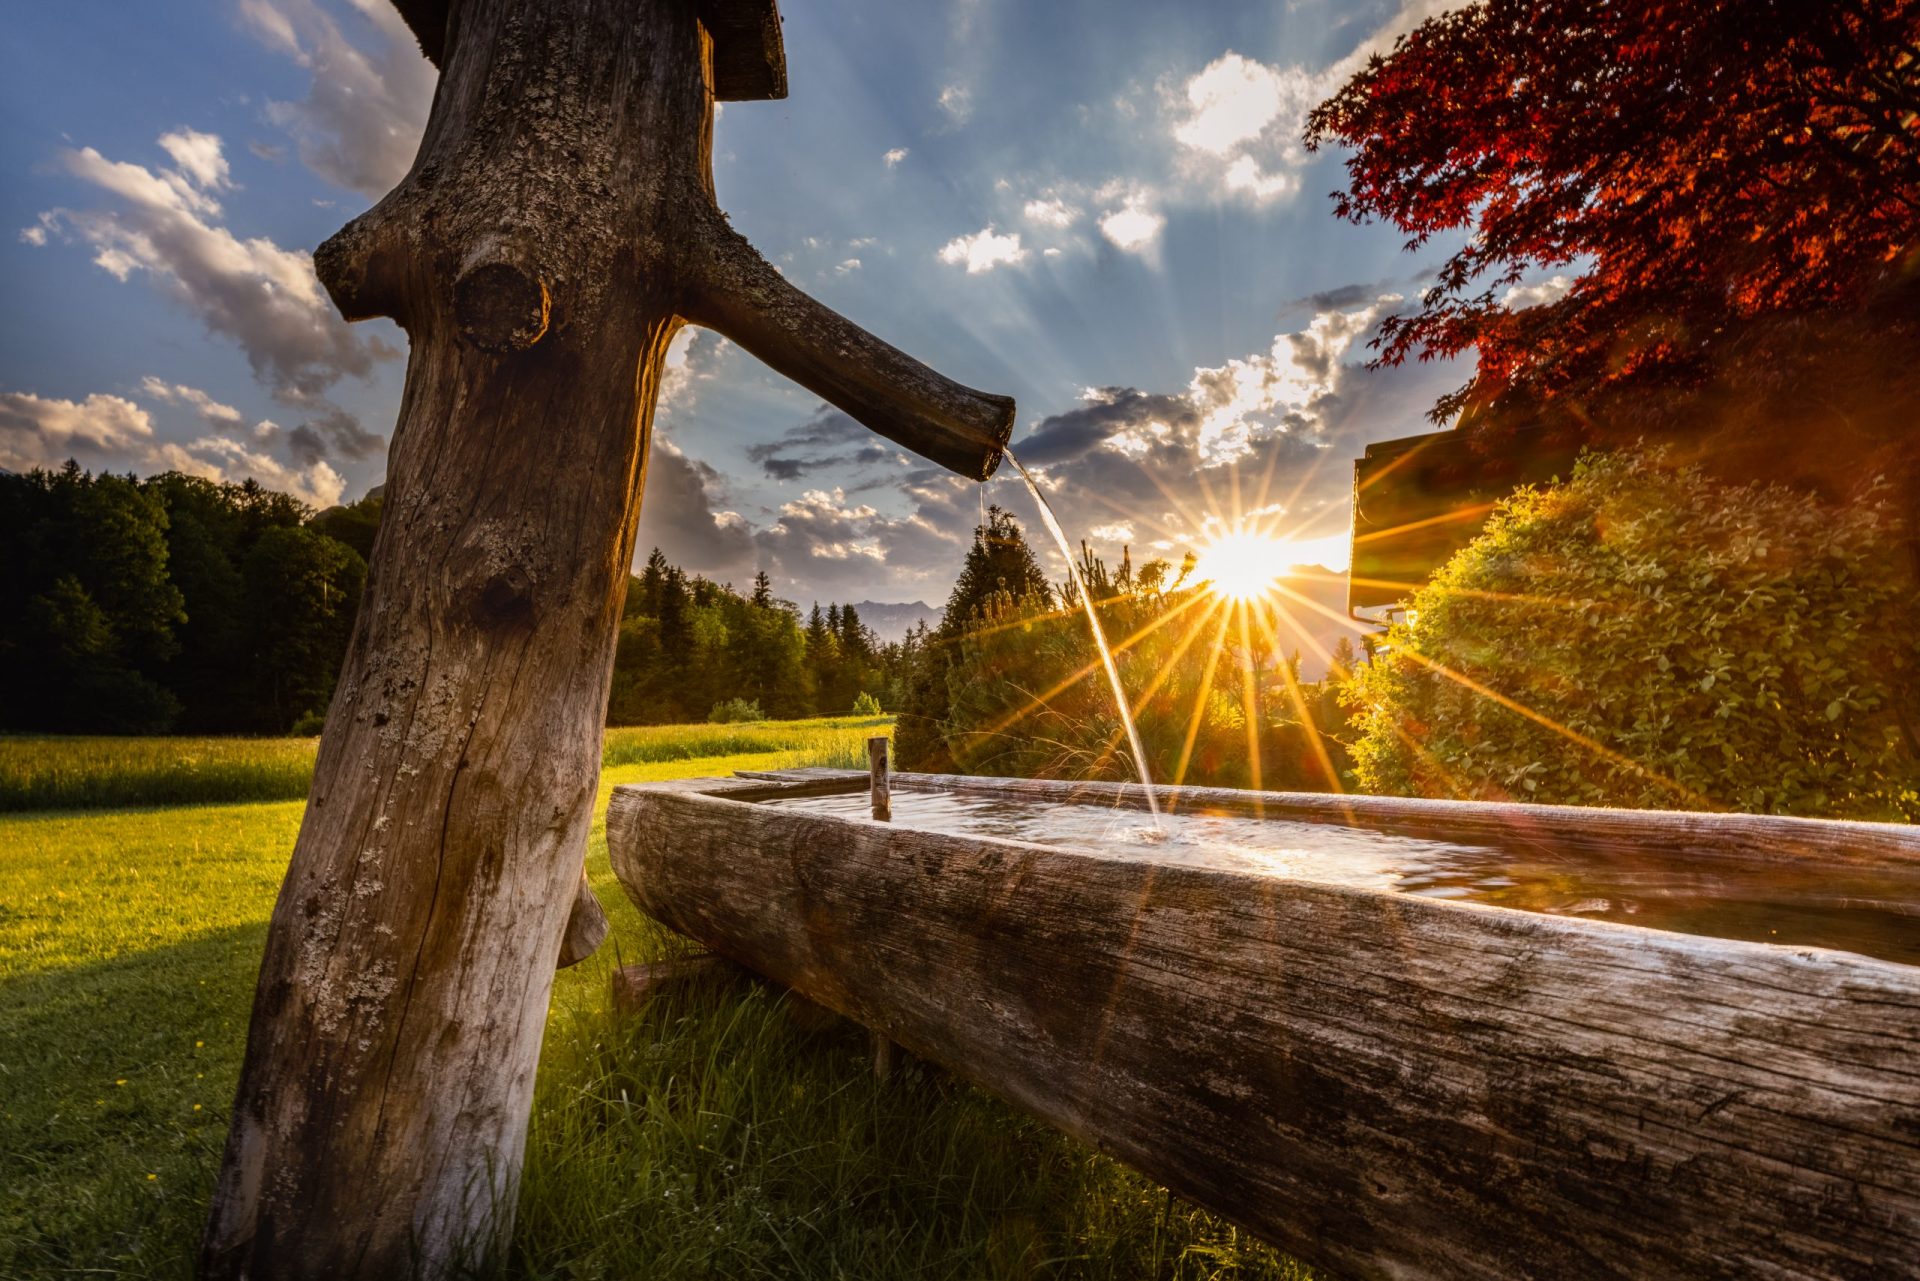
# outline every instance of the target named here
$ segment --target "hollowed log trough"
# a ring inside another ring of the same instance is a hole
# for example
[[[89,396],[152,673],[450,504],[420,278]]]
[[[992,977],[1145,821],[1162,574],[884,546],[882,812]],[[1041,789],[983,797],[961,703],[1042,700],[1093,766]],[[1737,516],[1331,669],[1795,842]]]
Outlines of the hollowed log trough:
[[[1332,1274],[1358,1277],[1883,1278],[1914,1275],[1920,1260],[1920,968],[1823,949],[1735,941],[1275,877],[1184,867],[764,806],[773,797],[864,786],[864,774],[708,781],[616,788],[607,819],[613,865],[634,901],[663,924],[952,1070]],[[1920,835],[1912,827],[1266,793],[1264,814],[1457,841],[1557,842],[1724,857],[1920,862]],[[1087,786],[898,774],[895,795],[933,788],[1084,799]],[[1245,803],[1248,795],[1185,791],[1184,803]]]

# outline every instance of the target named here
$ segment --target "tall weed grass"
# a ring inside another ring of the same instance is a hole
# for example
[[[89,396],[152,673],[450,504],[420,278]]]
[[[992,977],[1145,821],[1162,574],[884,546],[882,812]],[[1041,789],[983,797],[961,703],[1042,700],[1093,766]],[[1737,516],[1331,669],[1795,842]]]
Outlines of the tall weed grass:
[[[522,1278],[712,1277],[717,1278],[1084,1278],[1102,1281],[1305,1281],[1295,1263],[1134,1172],[936,1068],[909,1061],[883,1083],[874,1078],[867,1032],[850,1022],[808,1031],[789,1016],[785,999],[771,988],[721,980],[670,989],[629,1022],[596,1011],[554,1012],[544,1053],[513,1246],[502,1275]]]
[[[204,738],[0,737],[0,812],[233,803],[304,799],[311,784],[317,738]],[[606,731],[603,768],[745,754],[789,753],[794,764],[828,764],[864,769],[866,737],[891,731],[892,718],[883,716],[762,722],[728,725],[696,724],[614,728]]]

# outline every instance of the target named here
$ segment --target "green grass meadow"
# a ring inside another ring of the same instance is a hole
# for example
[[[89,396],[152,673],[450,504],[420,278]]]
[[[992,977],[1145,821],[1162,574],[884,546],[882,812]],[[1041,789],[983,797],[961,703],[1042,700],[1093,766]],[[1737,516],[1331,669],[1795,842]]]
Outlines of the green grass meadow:
[[[1136,1175],[937,1070],[913,1064],[878,1084],[860,1028],[802,1031],[768,988],[727,984],[669,994],[635,1020],[616,1021],[607,1010],[610,969],[684,947],[635,912],[613,878],[597,821],[587,865],[614,927],[599,955],[558,975],[537,1091],[522,1198],[506,1275],[533,1278],[1274,1278],[1303,1276],[1292,1264]],[[223,1141],[268,914],[299,820],[312,741],[12,739],[0,745],[0,870],[0,1278],[187,1277]],[[864,764],[863,739],[886,721],[839,719],[740,726],[698,725],[609,731],[599,809],[613,784],[812,764]],[[40,795],[92,809],[25,808]]]
[[[305,799],[319,739],[44,737],[0,737],[0,812]],[[791,753],[808,763],[866,767],[865,737],[891,725],[891,717],[880,717],[609,728],[603,748],[602,767],[689,761],[743,754]]]

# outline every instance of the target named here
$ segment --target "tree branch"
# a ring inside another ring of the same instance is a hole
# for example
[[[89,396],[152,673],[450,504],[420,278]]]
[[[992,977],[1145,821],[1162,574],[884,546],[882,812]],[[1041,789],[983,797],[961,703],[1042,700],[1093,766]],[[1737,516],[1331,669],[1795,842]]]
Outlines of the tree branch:
[[[970,479],[985,480],[993,473],[1011,434],[1015,412],[1013,399],[961,386],[859,327],[790,284],[715,210],[703,231],[686,318],[720,332],[772,367],[846,412],[864,425],[917,454]]]
[[[317,276],[343,318],[351,322],[388,316],[406,327],[410,318],[403,315],[409,254],[402,228],[403,186],[342,228],[314,251],[314,264]]]

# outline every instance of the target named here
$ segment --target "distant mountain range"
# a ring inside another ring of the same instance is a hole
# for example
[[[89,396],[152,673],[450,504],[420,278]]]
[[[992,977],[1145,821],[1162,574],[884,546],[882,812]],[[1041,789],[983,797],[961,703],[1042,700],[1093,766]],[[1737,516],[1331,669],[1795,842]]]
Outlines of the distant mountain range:
[[[923,622],[930,628],[938,627],[944,611],[921,602],[891,603],[860,601],[853,605],[861,622],[872,631],[884,642],[900,641],[912,627]]]
[[[1303,677],[1319,680],[1327,670],[1325,654],[1343,635],[1358,644],[1360,635],[1377,629],[1346,619],[1346,574],[1342,571],[1330,571],[1317,566],[1298,566],[1279,581],[1292,595],[1283,593],[1276,598],[1276,638],[1283,654],[1297,648],[1301,651]],[[939,626],[943,611],[922,602],[894,603],[859,601],[854,606],[862,622],[884,641],[899,641],[912,626],[924,622],[930,629]]]

